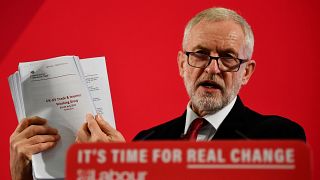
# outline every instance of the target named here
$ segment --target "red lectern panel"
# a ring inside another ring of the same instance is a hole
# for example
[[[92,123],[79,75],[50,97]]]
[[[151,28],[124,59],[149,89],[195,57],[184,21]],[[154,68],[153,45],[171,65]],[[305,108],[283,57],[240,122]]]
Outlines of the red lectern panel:
[[[268,180],[300,180],[302,179],[307,180],[311,179],[311,165],[309,148],[303,142],[297,141],[223,141],[201,142],[171,141],[149,141],[147,142],[113,143],[83,144],[76,144],[71,147],[68,153],[66,175],[68,179],[75,179],[79,180],[90,179],[156,179],[225,179],[249,180],[251,179]]]

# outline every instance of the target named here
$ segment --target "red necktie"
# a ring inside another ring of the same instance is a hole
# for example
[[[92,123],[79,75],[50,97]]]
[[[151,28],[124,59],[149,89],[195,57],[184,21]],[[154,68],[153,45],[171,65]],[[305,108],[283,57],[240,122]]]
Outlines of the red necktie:
[[[197,138],[199,132],[201,128],[205,126],[207,123],[207,121],[203,118],[198,118],[194,120],[189,127],[185,136],[184,135],[184,139],[189,140],[193,140],[194,142]]]

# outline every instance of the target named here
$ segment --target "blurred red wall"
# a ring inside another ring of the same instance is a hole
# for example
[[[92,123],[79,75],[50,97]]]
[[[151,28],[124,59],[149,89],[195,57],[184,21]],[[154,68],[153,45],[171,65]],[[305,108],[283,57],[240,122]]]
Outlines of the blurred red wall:
[[[244,16],[252,27],[255,34],[255,50],[253,58],[257,61],[257,67],[253,77],[248,85],[242,89],[241,97],[248,106],[264,114],[275,114],[287,117],[297,122],[304,127],[314,160],[314,179],[320,179],[320,172],[315,170],[320,168],[320,150],[318,126],[320,126],[315,112],[319,109],[320,95],[320,72],[319,47],[320,37],[319,12],[320,4],[315,0],[304,1],[300,0],[290,1],[286,0],[253,1],[247,0],[231,1],[213,0],[189,1],[183,0],[169,1],[165,0],[159,1],[117,1],[113,0],[105,1],[51,1],[35,0],[31,1],[3,0],[0,4],[0,101],[1,105],[0,112],[2,124],[0,131],[1,147],[0,179],[9,179],[9,137],[17,125],[17,121],[7,81],[7,77],[15,71],[19,62],[24,61],[42,59],[64,55],[77,55],[83,58],[99,56],[106,56],[110,83],[117,127],[125,136],[130,141],[138,131],[150,127],[180,115],[185,109],[188,99],[182,81],[179,77],[176,60],[177,52],[181,47],[181,43],[184,26],[191,17],[203,9],[215,6],[220,6],[234,9]]]

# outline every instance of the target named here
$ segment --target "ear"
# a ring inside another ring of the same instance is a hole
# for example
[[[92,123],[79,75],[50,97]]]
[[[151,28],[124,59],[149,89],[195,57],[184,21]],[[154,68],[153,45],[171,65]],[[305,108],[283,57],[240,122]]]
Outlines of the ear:
[[[254,60],[250,60],[250,61],[246,63],[246,66],[243,73],[242,80],[242,85],[246,85],[249,82],[250,78],[254,71],[256,66],[256,62]]]
[[[185,69],[185,62],[187,59],[186,60],[186,55],[181,51],[179,51],[177,56],[177,60],[179,71],[180,76],[183,78],[184,73]]]

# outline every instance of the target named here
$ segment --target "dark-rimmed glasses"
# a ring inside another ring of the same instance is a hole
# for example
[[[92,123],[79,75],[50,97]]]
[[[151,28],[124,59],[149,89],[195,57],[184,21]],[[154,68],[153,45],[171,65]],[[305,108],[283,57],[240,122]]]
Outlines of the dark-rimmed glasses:
[[[216,60],[219,70],[225,72],[235,72],[239,70],[241,64],[250,60],[246,59],[241,59],[234,57],[231,56],[227,57],[215,57],[205,54],[198,52],[189,52],[185,51],[184,53],[187,55],[188,59],[188,61],[187,59],[189,65],[196,68],[202,68],[204,69],[209,66],[212,60]]]

